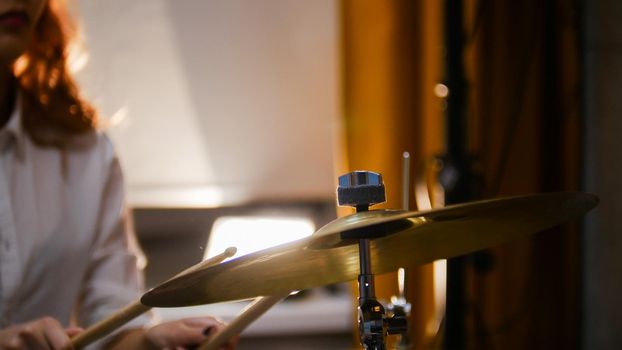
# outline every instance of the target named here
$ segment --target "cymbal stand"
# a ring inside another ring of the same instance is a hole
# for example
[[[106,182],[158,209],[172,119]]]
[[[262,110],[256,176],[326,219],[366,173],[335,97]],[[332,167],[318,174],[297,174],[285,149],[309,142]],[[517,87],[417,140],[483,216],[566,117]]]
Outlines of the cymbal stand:
[[[402,267],[397,270],[398,295],[391,296],[391,301],[387,308],[388,312],[392,315],[393,318],[402,318],[407,320],[410,314],[411,309],[411,305],[407,300],[405,296],[406,273],[405,268]],[[410,192],[410,156],[409,152],[403,152],[402,157],[402,209],[406,211],[410,210],[409,196]],[[406,331],[401,334],[399,342],[397,346],[398,349],[411,349],[411,344],[410,339]]]
[[[396,317],[386,318],[384,306],[375,298],[375,289],[370,252],[370,239],[375,238],[373,230],[362,229],[356,230],[341,232],[342,239],[359,239],[359,255],[360,273],[358,278],[359,290],[358,317],[360,342],[366,350],[386,350],[385,340],[387,334],[396,334],[405,332],[407,328],[405,317]],[[368,211],[370,206],[385,201],[385,191],[381,174],[367,171],[355,171],[339,177],[339,186],[337,192],[338,204],[355,207],[358,212]]]
[[[402,319],[407,320],[411,310],[411,304],[406,300],[404,291],[405,281],[405,268],[398,268],[398,287],[399,295],[391,297],[391,302],[386,309],[392,314],[392,319]],[[401,333],[400,340],[397,346],[398,349],[410,349],[412,345],[406,331]],[[404,325],[406,328],[406,321],[404,321]]]

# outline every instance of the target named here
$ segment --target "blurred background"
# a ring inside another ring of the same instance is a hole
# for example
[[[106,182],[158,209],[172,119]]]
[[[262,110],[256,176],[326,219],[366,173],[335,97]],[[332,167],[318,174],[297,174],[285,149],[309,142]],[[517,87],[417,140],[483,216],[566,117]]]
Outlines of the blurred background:
[[[454,267],[462,281],[446,295],[460,302],[452,311],[459,327],[443,329],[446,272],[444,262],[406,268],[406,297],[413,307],[408,335],[413,349],[622,349],[622,245],[619,202],[622,152],[622,1],[401,0],[122,0],[76,1],[87,54],[77,61],[81,86],[111,124],[109,130],[125,170],[127,193],[136,232],[149,261],[146,271],[148,288],[232,244],[250,251],[307,235],[349,210],[335,208],[336,176],[356,169],[383,173],[388,201],[379,208],[402,208],[402,154],[410,153],[411,190],[407,200],[411,211],[480,199],[550,191],[579,190],[598,194],[601,204],[581,220],[512,243],[466,256]],[[356,294],[352,283],[301,292],[272,309],[244,333],[240,349],[356,349]],[[164,318],[210,313],[231,320],[248,302],[239,302],[198,307],[159,310]],[[377,277],[377,295],[384,302],[397,293],[396,273]]]

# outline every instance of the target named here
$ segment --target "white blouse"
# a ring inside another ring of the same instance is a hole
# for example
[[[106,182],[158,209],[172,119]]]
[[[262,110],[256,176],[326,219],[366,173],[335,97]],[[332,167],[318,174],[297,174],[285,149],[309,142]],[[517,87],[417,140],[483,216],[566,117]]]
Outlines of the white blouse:
[[[135,238],[128,226],[127,213],[125,209],[122,173],[111,142],[103,133],[94,134],[92,144],[82,148],[62,151],[56,148],[41,147],[33,143],[22,128],[20,112],[16,109],[5,127],[0,132],[0,328],[46,316],[52,316],[66,326],[75,325],[86,327],[103,318],[139,297],[143,286],[142,275],[138,268],[141,257]]]

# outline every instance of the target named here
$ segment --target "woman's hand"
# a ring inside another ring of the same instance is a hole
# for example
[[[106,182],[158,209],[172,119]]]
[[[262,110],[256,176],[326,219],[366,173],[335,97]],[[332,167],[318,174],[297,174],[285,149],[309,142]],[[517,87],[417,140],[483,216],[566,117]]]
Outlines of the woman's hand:
[[[181,349],[192,348],[205,342],[212,335],[223,328],[225,324],[211,317],[202,317],[198,318],[189,318],[163,323],[152,327],[145,331],[145,338],[157,349]],[[222,345],[222,350],[233,350],[237,342],[237,337]]]
[[[82,331],[77,328],[65,329],[56,319],[49,317],[44,317],[27,323],[14,325],[0,331],[0,349],[5,350],[48,350],[73,349],[70,342],[71,337]]]

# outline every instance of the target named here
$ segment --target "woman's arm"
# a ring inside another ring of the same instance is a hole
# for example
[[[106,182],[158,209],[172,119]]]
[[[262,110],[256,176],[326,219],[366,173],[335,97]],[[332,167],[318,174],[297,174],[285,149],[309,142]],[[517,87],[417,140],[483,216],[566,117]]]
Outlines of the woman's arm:
[[[85,324],[91,324],[106,317],[139,297],[143,290],[142,274],[137,263],[140,259],[141,253],[135,236],[128,224],[128,213],[125,207],[123,178],[120,166],[111,144],[105,139],[107,155],[107,180],[102,192],[99,219],[93,245],[93,251],[87,275],[82,288],[83,293],[78,308],[78,320]],[[143,328],[148,321],[143,315],[143,320],[138,320],[107,339],[102,343],[106,349],[158,349],[182,347],[199,344],[206,340],[205,329],[217,330],[223,327],[222,323],[211,317],[192,318],[168,322],[149,327]],[[226,345],[223,349],[233,349],[234,343]]]
[[[102,135],[98,142],[95,159],[101,163],[101,173],[105,175],[99,188],[93,187],[93,195],[99,203],[99,210],[97,222],[92,231],[90,253],[85,276],[80,287],[81,293],[74,312],[76,323],[84,327],[89,327],[99,321],[104,319],[139,298],[144,289],[142,271],[140,270],[142,255],[138,246],[136,238],[128,222],[130,212],[125,208],[124,187],[122,172],[110,141]],[[125,328],[142,328],[152,320],[148,315],[143,315],[130,322]]]

